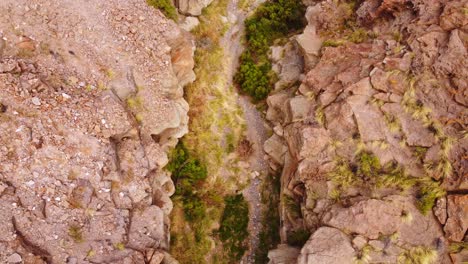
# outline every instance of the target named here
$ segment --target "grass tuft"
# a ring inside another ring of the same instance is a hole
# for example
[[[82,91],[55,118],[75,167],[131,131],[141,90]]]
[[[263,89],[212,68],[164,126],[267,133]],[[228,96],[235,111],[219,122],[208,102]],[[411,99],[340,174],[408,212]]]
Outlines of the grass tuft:
[[[436,262],[438,257],[437,252],[436,250],[425,247],[419,246],[421,247],[414,247],[404,252],[399,256],[398,261],[399,264],[431,264]]]
[[[177,11],[174,5],[171,0],[147,0],[148,5],[160,10],[166,17],[171,19],[175,21],[177,21],[178,17],[177,15]]]

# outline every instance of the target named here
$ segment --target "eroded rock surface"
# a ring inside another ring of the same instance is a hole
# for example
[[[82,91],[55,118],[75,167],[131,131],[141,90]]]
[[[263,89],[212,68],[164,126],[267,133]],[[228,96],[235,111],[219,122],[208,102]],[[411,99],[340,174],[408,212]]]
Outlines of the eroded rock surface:
[[[160,263],[169,244],[169,212],[173,208],[169,197],[175,192],[170,178],[162,169],[168,161],[166,153],[187,130],[187,104],[182,97],[184,85],[194,80],[193,65],[194,46],[190,37],[143,0],[121,1],[7,1],[0,2],[0,142],[0,233],[0,263],[129,263]]]
[[[460,14],[468,7],[466,1],[367,0],[354,7],[344,1],[316,1],[309,4],[306,15],[308,24],[303,33],[290,39],[304,59],[304,70],[300,85],[292,84],[273,92],[267,99],[268,108],[266,116],[273,125],[275,133],[265,145],[273,170],[283,164],[281,182],[282,200],[295,201],[296,206],[284,201],[280,210],[282,221],[281,235],[283,244],[296,232],[307,230],[312,234],[301,251],[298,263],[351,263],[358,260],[367,263],[395,263],[404,259],[413,264],[411,257],[416,251],[425,251],[435,263],[460,263],[466,256],[466,251],[449,249],[450,244],[467,242],[466,207],[468,177],[466,171],[468,142],[465,135],[468,121],[466,113],[468,44],[466,40],[468,18]],[[283,48],[276,46],[271,49],[274,66],[281,68],[282,60],[275,59]],[[376,159],[378,166],[370,165]],[[289,42],[283,49],[291,47]]]

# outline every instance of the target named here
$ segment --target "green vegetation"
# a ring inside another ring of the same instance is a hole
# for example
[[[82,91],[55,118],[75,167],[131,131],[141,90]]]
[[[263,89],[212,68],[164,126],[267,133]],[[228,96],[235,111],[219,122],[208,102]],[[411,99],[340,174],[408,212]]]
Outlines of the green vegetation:
[[[300,218],[302,215],[300,204],[292,197],[288,195],[284,195],[283,198],[283,202],[288,212],[294,218]]]
[[[326,126],[326,116],[324,110],[324,108],[320,106],[315,111],[315,120],[322,126]]]
[[[457,253],[461,252],[465,250],[468,250],[468,242],[452,242],[451,244],[450,242],[449,251],[451,253]]]
[[[266,2],[259,6],[254,15],[245,21],[246,33],[246,48],[240,58],[240,67],[234,79],[244,93],[249,94],[256,102],[265,99],[270,92],[275,76],[271,69],[271,64],[268,58],[269,47],[277,39],[286,37],[289,33],[304,27],[304,22],[303,20],[305,8],[301,1],[295,0],[274,0],[276,1]]]
[[[225,60],[223,47],[220,46],[220,39],[227,30],[229,26],[222,20],[221,16],[227,16],[226,11],[227,0],[218,0],[203,10],[203,14],[199,17],[200,23],[192,32],[197,42],[197,48],[195,54],[196,65],[194,70],[197,77],[195,82],[185,87],[185,97],[190,106],[189,114],[190,118],[190,131],[184,138],[187,147],[195,153],[207,167],[210,182],[215,182],[219,174],[219,168],[223,167],[231,171],[236,170],[236,162],[227,157],[235,148],[242,137],[245,129],[245,122],[242,115],[242,111],[238,103],[238,98],[233,87],[226,87],[228,70],[227,65],[221,62]],[[231,173],[234,179],[239,179],[235,173]]]
[[[370,254],[374,249],[373,248],[373,247],[368,244],[366,244],[358,253],[356,257],[354,257],[353,262],[355,264],[365,264],[369,263],[371,259]]]
[[[343,190],[351,186],[377,188],[393,188],[405,192],[417,186],[417,207],[423,214],[427,214],[431,210],[435,203],[436,199],[445,196],[446,192],[440,185],[440,182],[434,180],[428,177],[416,178],[409,175],[395,162],[391,162],[382,166],[378,158],[371,153],[367,152],[361,152],[355,156],[354,162],[348,162],[344,160],[338,160],[334,169],[328,176],[336,186],[331,195],[334,200],[339,200]],[[402,215],[403,220],[410,220],[411,216]]]
[[[84,240],[82,231],[81,226],[73,224],[75,225],[71,225],[68,230],[68,234],[76,243],[80,243],[84,242]]]
[[[177,11],[171,0],[147,0],[148,5],[149,5],[160,10],[166,17],[176,21],[178,17],[177,15]]]
[[[431,211],[435,203],[436,199],[440,198],[446,195],[446,191],[440,186],[440,183],[433,180],[429,178],[425,178],[420,180],[420,188],[418,194],[418,201],[417,205],[420,211],[424,214],[426,214]]]
[[[170,154],[170,161],[165,168],[172,173],[172,178],[176,187],[176,192],[173,197],[174,207],[172,218],[171,248],[175,257],[182,263],[205,263],[204,256],[209,252],[211,243],[207,237],[208,235],[210,223],[221,214],[213,210],[209,210],[212,205],[216,208],[222,207],[222,199],[219,198],[219,194],[205,190],[204,185],[207,178],[207,170],[201,161],[193,156],[181,141]]]
[[[398,259],[398,263],[401,264],[430,264],[435,263],[438,257],[437,252],[436,250],[425,247],[414,247],[408,250],[407,250],[400,255]]]
[[[176,147],[171,154],[170,161],[166,167],[172,174],[172,178],[176,187],[176,197],[181,199],[186,219],[190,222],[195,223],[202,221],[205,216],[206,206],[201,197],[199,192],[197,191],[202,185],[207,176],[207,171],[205,166],[201,164],[199,160],[191,157],[188,151],[181,141]]]
[[[346,43],[345,42],[341,40],[337,40],[327,39],[329,40],[325,40],[322,44],[322,47],[337,47],[341,46]]]
[[[287,234],[287,240],[288,244],[295,247],[299,247],[299,248],[303,247],[305,243],[306,243],[310,236],[311,235],[309,231],[304,229],[300,229],[298,230],[294,230]]]
[[[267,255],[269,250],[275,248],[280,242],[280,237],[279,233],[280,225],[280,220],[278,208],[280,200],[280,175],[269,174],[265,180],[262,187],[262,203],[266,205],[262,215],[262,229],[259,235],[259,244],[255,254],[255,264],[263,264],[269,262]]]
[[[230,262],[238,262],[242,257],[247,248],[245,240],[248,236],[248,231],[247,229],[249,220],[248,217],[249,212],[247,203],[242,194],[226,196],[224,200],[226,205],[223,214],[219,231],[219,235],[220,239],[223,243],[225,250],[231,260]]]

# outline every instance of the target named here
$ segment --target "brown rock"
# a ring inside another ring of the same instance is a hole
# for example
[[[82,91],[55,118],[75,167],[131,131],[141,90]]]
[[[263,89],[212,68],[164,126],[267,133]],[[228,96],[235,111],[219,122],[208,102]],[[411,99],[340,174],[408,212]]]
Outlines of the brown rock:
[[[447,221],[444,227],[444,230],[447,236],[450,240],[459,242],[463,240],[466,232],[468,228],[468,195],[448,195],[447,198],[447,210],[448,216]]]
[[[325,264],[332,263],[349,264],[353,263],[353,259],[355,251],[351,245],[349,237],[339,230],[334,228],[326,227],[321,227],[314,233],[312,235],[302,249],[297,262],[299,264]]]
[[[296,248],[289,246],[285,244],[279,244],[277,248],[269,251],[268,254],[269,261],[268,264],[284,264],[295,263],[297,260],[300,250]]]

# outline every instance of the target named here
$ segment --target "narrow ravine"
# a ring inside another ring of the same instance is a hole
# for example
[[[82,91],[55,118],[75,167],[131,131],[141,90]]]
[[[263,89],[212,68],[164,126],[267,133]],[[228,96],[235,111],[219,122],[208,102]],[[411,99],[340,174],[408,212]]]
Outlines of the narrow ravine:
[[[252,145],[252,152],[248,160],[251,172],[251,179],[247,187],[242,190],[243,195],[249,204],[249,224],[248,229],[249,233],[248,244],[249,249],[242,259],[240,263],[255,263],[255,252],[258,247],[259,241],[259,234],[262,228],[262,216],[263,206],[261,198],[261,188],[263,180],[268,174],[269,167],[264,157],[266,155],[263,149],[263,145],[268,137],[268,126],[265,122],[261,114],[248,96],[240,95],[238,98],[238,103],[241,107],[246,125],[246,137]],[[221,40],[222,48],[224,46],[225,56],[229,62],[228,79],[228,87],[233,85],[233,78],[238,66],[238,59],[243,49],[242,42],[242,38],[244,34],[244,23],[245,19],[250,12],[263,1],[258,1],[252,4],[245,10],[239,9],[239,0],[233,0],[228,3],[227,10],[228,20],[236,20]]]
[[[268,137],[269,129],[261,114],[248,96],[240,95],[232,81],[237,70],[239,57],[243,50],[244,21],[261,1],[240,3],[241,0],[217,0],[208,7],[200,18],[201,24],[191,32],[197,44],[196,67],[197,81],[186,89],[187,100],[190,106],[190,131],[183,139],[189,150],[207,165],[208,175],[202,191],[223,197],[241,192],[248,205],[249,211],[245,254],[240,259],[240,263],[254,263],[256,250],[259,244],[259,234],[262,229],[262,214],[264,210],[261,197],[261,188],[264,178],[268,175],[269,167],[264,158],[263,144]],[[207,254],[204,257],[206,262],[215,261],[222,263],[230,261],[218,259],[227,254],[226,248],[222,249],[216,235],[212,236],[210,231],[206,231],[207,241],[213,241],[214,248],[208,250],[204,247],[196,246]],[[181,206],[176,204],[173,214],[172,239],[177,241],[184,237],[185,223],[180,221],[181,216]],[[218,232],[216,226],[223,224],[217,222],[220,206],[207,208],[207,215],[210,214],[206,230]],[[179,243],[171,250],[183,263],[197,253],[192,250],[187,255],[179,252],[183,245]],[[245,157],[237,151],[238,143],[243,140],[247,140],[251,146],[250,153]]]

